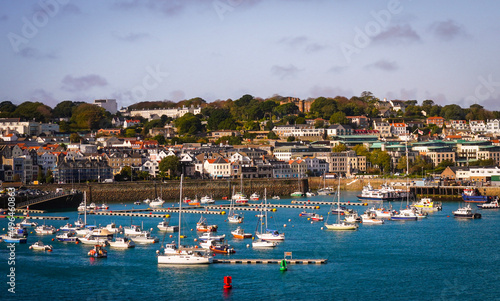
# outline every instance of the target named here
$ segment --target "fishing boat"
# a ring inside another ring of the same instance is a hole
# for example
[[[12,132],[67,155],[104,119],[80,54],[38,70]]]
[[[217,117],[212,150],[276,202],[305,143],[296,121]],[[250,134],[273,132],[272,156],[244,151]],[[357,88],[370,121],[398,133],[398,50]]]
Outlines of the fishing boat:
[[[483,209],[498,209],[500,208],[498,200],[495,200],[489,203],[479,204],[477,204],[477,206],[478,208]]]
[[[454,217],[459,218],[478,219],[481,218],[481,214],[477,213],[474,212],[471,207],[470,204],[467,204],[467,205],[463,207],[459,207],[457,210],[452,212],[454,216]]]
[[[130,248],[134,248],[135,246],[135,242],[126,237],[116,237],[114,241],[110,241],[109,243],[110,247],[123,249]]]
[[[349,223],[352,223],[361,222],[361,218],[355,210],[354,212],[347,214],[344,215],[344,220]]]
[[[104,210],[110,209],[109,208],[109,207],[106,203],[102,203],[101,205],[97,207],[97,209]]]
[[[407,221],[416,220],[418,219],[417,215],[413,209],[400,209],[400,211],[398,212],[396,212],[392,215],[391,220]]]
[[[30,217],[27,217],[22,220],[22,221],[18,223],[19,226],[24,227],[36,227],[39,225],[35,222],[31,222],[29,218]]]
[[[88,252],[88,256],[95,258],[107,258],[107,252],[100,244],[96,244],[93,249],[92,249]]]
[[[50,245],[46,245],[41,241],[37,241],[29,247],[29,249],[36,250],[48,251],[52,251],[53,249],[54,248]]]
[[[178,238],[178,246],[174,244],[166,244],[163,254],[157,249],[157,256],[158,264],[185,265],[194,265],[209,264],[213,262],[213,259],[211,255],[196,248],[186,248],[181,245],[181,232],[179,232]],[[183,175],[181,175],[180,188],[179,211],[179,231],[181,230],[182,204],[182,191]]]
[[[106,225],[105,229],[111,233],[115,234],[119,232],[120,232],[121,228],[122,227],[116,227],[116,224],[113,222],[111,223],[107,225]]]
[[[142,231],[140,226],[136,225],[132,225],[129,227],[124,227],[124,235],[127,236],[131,237],[139,235],[141,235]]]
[[[88,234],[84,237],[82,237],[78,238],[79,241],[84,244],[88,244],[105,246],[109,244],[108,240],[101,238],[95,236],[91,234]]]
[[[374,214],[369,211],[368,211],[361,215],[361,223],[366,224],[384,224],[384,220],[379,219],[375,218]]]
[[[395,189],[387,184],[382,184],[380,189],[375,189],[373,188],[369,182],[368,185],[364,186],[361,194],[357,196],[360,201],[398,201],[403,200],[408,193],[404,191],[399,189]]]
[[[141,235],[138,235],[133,237],[133,241],[138,244],[147,244],[156,243],[160,240],[157,237],[153,236],[150,235],[152,234],[148,231],[142,231]]]
[[[235,230],[231,231],[231,235],[232,234],[234,238],[242,239],[251,238],[252,236],[252,234],[250,233],[245,233],[243,229],[240,227],[239,227]]]
[[[324,217],[323,216],[316,213],[315,213],[309,218],[313,221],[323,221],[324,219]]]
[[[90,234],[94,236],[94,237],[101,238],[109,240],[113,238],[114,232],[110,232],[108,229],[104,228],[95,228],[89,231],[91,232],[87,233]]]
[[[67,223],[58,229],[61,231],[72,231],[81,230],[82,228],[82,227],[70,224],[71,223]]]
[[[157,226],[160,231],[163,231],[171,233],[180,231],[178,226],[173,226],[169,225],[169,221],[168,221],[165,219],[163,219]]]
[[[249,199],[252,201],[258,201],[260,197],[260,195],[256,192],[254,192],[254,193],[250,195]]]
[[[390,219],[393,215],[393,211],[386,209],[382,207],[377,208],[374,206],[369,209],[370,212],[374,214],[375,218],[380,219]]]
[[[280,241],[284,241],[285,239],[285,235],[284,233],[280,233],[276,230],[273,230],[268,228],[267,217],[267,199],[266,195],[267,193],[265,191],[264,198],[265,202],[265,207],[263,212],[260,213],[264,215],[265,232],[263,231],[262,226],[262,217],[259,218],[261,222],[261,228],[258,232],[256,228],[256,235],[259,239],[263,240]]]
[[[218,227],[217,225],[208,225],[205,217],[201,216],[199,221],[198,221],[196,226],[196,230],[200,232],[216,232]]]
[[[328,220],[331,215],[329,211],[328,215],[327,220],[324,225],[327,230],[346,231],[358,230],[358,225],[355,223],[349,223],[344,220],[341,220],[340,217],[341,215],[340,210],[337,210],[337,219],[336,223],[332,223],[330,224],[329,225]],[[340,208],[340,177],[339,175],[339,180],[337,192],[337,208]],[[333,209],[331,207],[330,211]],[[333,208],[333,204],[332,202],[332,206]]]
[[[232,254],[236,252],[234,248],[230,246],[227,242],[220,242],[212,241],[212,243],[209,247],[209,249],[213,252],[221,254]]]
[[[411,206],[411,207],[423,210],[424,211],[432,211],[430,212],[438,211],[442,210],[442,203],[433,201],[431,198],[423,198],[418,201],[419,202],[414,202]]]
[[[75,232],[71,231],[67,231],[60,234],[56,235],[56,239],[61,242],[76,242],[79,240]]]
[[[57,230],[54,226],[48,225],[50,226],[45,225],[41,225],[35,228],[35,232],[38,234],[53,234],[57,232]]]
[[[202,241],[212,240],[217,241],[221,241],[225,239],[226,235],[224,234],[220,235],[216,235],[212,232],[206,232],[197,238]]]
[[[203,204],[214,204],[215,202],[215,200],[211,197],[207,195],[205,196],[204,196],[200,199],[200,203]]]
[[[7,243],[18,243],[23,244],[27,243],[27,238],[23,236],[23,235],[13,231],[8,231],[8,233],[0,236],[0,240],[2,240]]]
[[[464,201],[464,202],[485,203],[490,203],[496,200],[498,200],[498,196],[494,196],[482,195],[478,189],[470,187],[471,188],[466,188],[462,193],[462,197]]]

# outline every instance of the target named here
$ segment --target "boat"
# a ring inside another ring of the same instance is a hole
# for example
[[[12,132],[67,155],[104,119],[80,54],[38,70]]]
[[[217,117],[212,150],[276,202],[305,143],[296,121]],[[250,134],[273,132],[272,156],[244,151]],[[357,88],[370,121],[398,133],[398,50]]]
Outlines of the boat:
[[[107,239],[108,240],[112,239],[115,232],[111,232],[106,228],[95,228],[89,231],[91,232],[87,233],[90,234],[94,236],[94,237]]]
[[[134,236],[133,238],[132,238],[134,242],[140,244],[145,244],[156,243],[160,240],[157,237],[153,236],[150,235],[152,234],[148,231],[142,231],[141,235]]]
[[[53,234],[57,232],[57,229],[53,226],[49,225],[49,226],[44,225],[40,225],[35,228],[35,232],[38,234]]]
[[[324,219],[324,217],[323,216],[316,213],[315,213],[309,218],[313,221],[323,221]]]
[[[164,220],[160,222],[159,223],[157,226],[160,231],[163,231],[171,233],[180,231],[178,226],[170,226],[168,221],[166,219],[162,219]]]
[[[119,232],[120,232],[121,228],[122,227],[116,227],[116,224],[113,222],[111,223],[107,225],[106,225],[105,229],[111,233],[115,234]]]
[[[109,207],[106,203],[102,203],[100,206],[96,207],[96,209],[105,210],[109,209]]]
[[[470,187],[472,188],[466,188],[462,193],[462,197],[464,201],[464,202],[485,203],[490,203],[494,201],[499,199],[498,196],[492,196],[482,195],[478,189],[474,188]]]
[[[280,196],[276,195],[271,198],[275,200],[280,200]]]
[[[344,215],[344,220],[349,223],[352,223],[361,222],[361,218],[355,210],[354,212],[347,214]]]
[[[500,208],[498,200],[495,200],[489,203],[479,204],[477,204],[477,206],[478,208],[483,209],[498,209]]]
[[[250,233],[245,233],[243,229],[241,227],[237,227],[237,229],[232,231],[231,232],[234,238],[242,239],[251,238],[252,236],[252,234]]]
[[[241,215],[235,212],[234,209],[234,201],[235,200],[231,199],[230,207],[228,215],[228,222],[231,223],[242,223],[244,219],[243,215]]]
[[[236,252],[235,249],[225,242],[220,242],[212,241],[212,243],[209,247],[209,249],[213,252],[223,254],[232,254]]]
[[[141,227],[140,227],[137,225],[132,225],[129,227],[124,227],[124,235],[127,236],[131,237],[139,235],[141,235],[142,232]]]
[[[13,231],[8,231],[8,233],[0,236],[0,240],[2,240],[7,243],[18,243],[23,244],[27,243],[27,237],[24,237],[23,235]]]
[[[182,193],[183,175],[181,175],[180,186],[179,213],[179,225],[178,246],[175,245],[175,243],[171,244],[166,244],[163,254],[157,249],[157,256],[158,264],[185,265],[194,265],[211,264],[213,260],[212,256],[208,253],[200,250],[196,248],[188,248],[181,246],[181,231],[180,233],[182,222],[181,224],[182,210]]]
[[[50,245],[46,245],[41,241],[37,241],[29,247],[29,249],[36,250],[48,251],[52,251],[53,249],[54,248]]]
[[[107,252],[101,245],[97,244],[95,244],[93,249],[92,249],[88,252],[88,256],[90,256],[94,258],[107,258]]]
[[[404,199],[408,193],[405,191],[399,189],[395,189],[387,184],[382,184],[380,189],[375,189],[373,188],[369,182],[368,185],[364,186],[361,194],[357,196],[360,201],[400,201]]]
[[[71,223],[67,223],[58,229],[61,231],[72,231],[81,230],[82,228],[82,227],[70,224]]]
[[[22,220],[22,221],[18,223],[19,226],[24,227],[36,227],[39,225],[35,222],[31,222],[29,219],[29,217],[27,217]]]
[[[419,202],[414,202],[410,207],[420,209],[424,211],[429,211],[433,212],[434,211],[438,211],[442,210],[442,203],[440,202],[435,202],[430,198],[423,198],[418,201]]]
[[[82,237],[78,238],[79,241],[84,244],[100,245],[105,246],[109,244],[108,240],[106,239],[100,238],[95,236],[91,234],[88,234],[84,237]]]
[[[71,231],[67,231],[60,234],[56,235],[56,239],[61,242],[77,242],[78,240],[78,239],[75,232]]]
[[[145,204],[148,204],[152,201],[148,198],[143,201]]]
[[[368,211],[361,215],[361,223],[366,224],[384,224],[384,220],[379,219],[375,218],[374,214],[372,213],[368,210]]]
[[[240,176],[240,192],[235,193],[235,188],[233,185],[233,194],[231,198],[235,203],[244,204],[248,203],[248,199],[244,193],[243,192],[243,178],[244,177]]]
[[[474,212],[471,207],[470,204],[467,204],[467,205],[463,207],[459,207],[457,210],[452,212],[454,216],[454,217],[459,218],[478,219],[481,218],[481,214],[477,213]]]
[[[333,203],[332,202],[332,207],[328,213],[327,221],[323,224],[327,230],[346,231],[358,230],[358,225],[355,223],[349,223],[344,220],[340,219],[341,214],[340,210],[337,210],[337,219],[336,223],[332,223],[330,224],[329,225],[328,220],[331,215],[331,212],[333,207]],[[337,208],[340,208],[340,177],[339,175],[339,180],[337,192]]]
[[[296,192],[292,192],[290,195],[290,196],[295,197],[303,197],[304,195],[304,193],[300,191],[294,191]]]
[[[203,204],[214,204],[215,202],[215,200],[211,197],[207,195],[203,196],[200,200],[200,203]]]
[[[205,241],[209,240],[220,241],[224,240],[226,236],[225,234],[220,235],[216,235],[212,233],[214,232],[206,232],[197,238],[200,240]]]
[[[116,237],[114,241],[110,241],[109,243],[110,247],[125,249],[126,248],[134,248],[135,246],[135,242],[126,237]]]
[[[304,210],[305,211],[303,211],[298,215],[301,217],[311,217],[315,214],[314,213],[310,212],[308,212]]]
[[[413,209],[402,209],[398,212],[396,212],[392,215],[391,220],[399,220],[403,221],[408,220],[416,220],[419,218]]]
[[[263,240],[261,239],[257,239],[252,241],[252,248],[273,248],[277,246],[278,244],[277,242],[273,241]]]
[[[323,187],[317,190],[317,194],[320,195],[333,195],[335,193],[335,189],[334,188],[329,186],[327,188],[326,183],[326,181],[325,174],[323,174]]]
[[[386,209],[382,207],[376,208],[377,207],[373,207],[369,209],[370,212],[374,214],[375,218],[380,219],[390,219],[393,215],[394,214],[393,211],[389,210]]]
[[[267,193],[265,191],[264,198],[265,202],[265,207],[261,215],[263,215],[263,217],[259,217],[260,225],[261,223],[260,232],[256,228],[256,235],[259,239],[263,240],[280,241],[284,241],[285,239],[285,235],[284,233],[280,233],[276,230],[273,230],[268,228],[267,217],[267,199],[266,195]],[[265,232],[263,231],[262,224],[262,218],[264,218]],[[262,206],[261,209],[262,211]]]
[[[196,226],[196,230],[200,232],[216,232],[218,227],[217,225],[208,225],[205,218],[202,215],[199,221],[198,221]]]
[[[135,205],[141,205],[141,201],[137,200],[139,201],[135,201],[134,204]]]
[[[149,202],[149,207],[154,208],[161,208],[165,202],[164,200],[159,197]]]
[[[260,197],[260,195],[256,192],[255,192],[251,195],[250,195],[249,199],[252,201],[258,201]]]
[[[309,191],[307,192],[306,193],[306,197],[312,197],[317,195],[313,192]]]

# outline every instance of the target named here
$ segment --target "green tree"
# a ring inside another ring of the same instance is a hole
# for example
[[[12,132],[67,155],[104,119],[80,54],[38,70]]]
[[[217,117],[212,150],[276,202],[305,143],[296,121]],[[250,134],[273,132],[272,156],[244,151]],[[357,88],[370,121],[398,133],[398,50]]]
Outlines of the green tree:
[[[68,123],[65,121],[60,121],[59,124],[59,131],[62,132],[68,132],[70,131],[70,127]]]
[[[348,150],[348,148],[345,144],[339,143],[339,144],[332,148],[332,152],[337,152],[335,153],[346,151]]]
[[[187,113],[180,117],[175,120],[175,124],[178,130],[179,134],[183,135],[184,134],[194,134],[201,131],[202,127],[201,120],[196,116],[191,113]]]
[[[44,172],[43,171],[43,170],[40,166],[38,169],[37,180],[39,184],[44,183],[45,181],[45,177],[46,177]]]
[[[76,143],[80,142],[80,141],[82,137],[77,133],[71,133],[70,136],[70,142],[72,143]]]
[[[46,183],[53,183],[54,181],[53,173],[51,169],[48,169],[46,173],[45,180]]]
[[[391,163],[391,156],[385,151],[377,150],[372,151],[369,156],[369,161],[374,165],[378,166],[382,171],[382,172],[386,173],[390,171]]]
[[[53,116],[56,118],[70,118],[72,115],[74,107],[75,108],[79,105],[80,105],[84,102],[75,102],[67,100],[59,103],[54,107],[53,112]]]
[[[106,118],[106,114],[104,108],[98,107],[98,106],[86,103],[83,103],[76,107],[73,112],[71,119],[71,121],[76,127],[80,129],[94,130],[100,128],[100,124],[102,119]]]
[[[125,131],[125,132],[124,136],[130,138],[135,137],[136,135],[136,130],[133,128],[127,128]]]
[[[180,172],[180,169],[181,165],[178,157],[173,155],[164,158],[160,161],[159,166],[159,170],[162,172],[167,172],[172,176],[176,175],[179,170]]]
[[[224,144],[233,145],[241,145],[242,139],[241,141],[241,137],[237,136],[222,136],[215,141],[215,143],[220,144],[220,143]]]
[[[304,117],[298,117],[295,121],[296,124],[305,124],[307,123]]]
[[[152,139],[157,141],[159,145],[164,145],[166,144],[166,140],[164,136],[159,134],[155,136]]]
[[[295,136],[288,136],[287,138],[287,142],[291,142],[295,141]]]
[[[272,139],[274,140],[279,139],[279,137],[275,132],[271,131],[269,131],[268,135],[267,133],[267,137],[268,139]]]
[[[319,128],[323,128],[325,127],[325,123],[324,120],[320,119],[319,119],[315,121],[314,126],[317,130]]]
[[[33,120],[41,122],[47,122],[51,119],[52,115],[52,109],[46,105],[42,103],[38,102],[32,102],[28,101],[19,105],[16,109],[12,114],[12,116],[23,118],[27,120]]]

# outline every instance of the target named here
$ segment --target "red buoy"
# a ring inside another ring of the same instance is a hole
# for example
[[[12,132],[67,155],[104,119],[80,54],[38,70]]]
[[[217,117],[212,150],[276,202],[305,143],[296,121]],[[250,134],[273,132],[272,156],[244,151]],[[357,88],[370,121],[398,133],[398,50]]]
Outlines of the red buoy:
[[[230,276],[225,276],[224,279],[224,289],[232,289],[232,277]]]

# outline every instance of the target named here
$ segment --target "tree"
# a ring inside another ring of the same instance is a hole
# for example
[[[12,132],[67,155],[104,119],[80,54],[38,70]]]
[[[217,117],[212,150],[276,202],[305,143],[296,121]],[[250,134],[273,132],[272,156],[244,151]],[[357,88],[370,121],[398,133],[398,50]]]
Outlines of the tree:
[[[180,117],[175,120],[175,124],[178,130],[180,135],[187,134],[191,134],[191,135],[201,131],[202,127],[201,120],[196,116],[191,113],[187,113]]]
[[[84,103],[75,108],[71,118],[71,121],[77,128],[91,130],[100,128],[100,123],[102,119],[106,118],[106,113],[105,109],[92,104]]]
[[[390,170],[392,157],[385,151],[377,150],[373,150],[375,151],[371,152],[368,159],[372,164],[378,166],[382,171],[382,172],[386,173]]]
[[[346,118],[346,114],[343,112],[339,112],[341,111],[334,113],[330,118],[330,120],[329,120],[331,124],[348,124],[349,122],[350,121]]]
[[[345,145],[341,143],[339,143],[339,144],[332,148],[332,152],[337,152],[335,153],[346,151],[348,150],[348,147]]]
[[[298,117],[295,121],[296,124],[305,124],[307,123],[304,117]]]
[[[65,121],[60,121],[59,124],[59,131],[62,132],[66,132],[70,131],[70,127],[69,124]]]
[[[167,172],[167,170],[171,177],[172,176],[176,174],[180,169],[181,165],[178,157],[173,155],[165,157],[161,160],[159,164],[159,168],[160,172]]]
[[[275,132],[271,131],[269,131],[268,135],[267,133],[267,137],[268,139],[272,139],[274,140],[279,139],[279,137]]]
[[[316,129],[319,128],[323,128],[325,125],[324,120],[320,119],[319,119],[315,121],[314,126]]]
[[[73,133],[71,134],[70,135],[70,139],[71,143],[76,143],[80,142],[81,138],[81,136],[77,133]]]
[[[37,180],[39,184],[44,183],[45,181],[45,175],[42,168],[40,166],[38,169]]]
[[[465,118],[465,116],[464,112],[461,107],[455,104],[450,104],[452,105],[447,105],[442,108],[441,111],[441,115],[447,120],[461,120]]]
[[[28,101],[19,105],[12,114],[12,116],[23,118],[27,120],[33,120],[41,122],[47,122],[51,119],[52,115],[52,109],[46,105],[42,103],[38,102],[32,102]]]
[[[222,136],[215,141],[215,143],[220,144],[220,143],[230,145],[241,145],[242,140],[241,137],[237,136]]]
[[[53,116],[56,118],[70,118],[72,115],[74,107],[75,108],[79,105],[83,103],[84,102],[75,102],[67,100],[62,102],[61,102],[56,105],[53,110]]]
[[[287,142],[291,142],[295,141],[295,136],[288,136],[287,138]]]
[[[159,145],[164,145],[166,144],[166,140],[164,136],[159,134],[155,136],[152,139],[157,141]]]
[[[134,128],[127,128],[125,131],[125,137],[131,138],[136,136],[136,132]]]
[[[51,169],[48,169],[46,173],[45,182],[48,183],[53,183],[54,181],[53,173]]]
[[[362,144],[357,144],[359,145],[355,145],[352,149],[353,150],[356,152],[357,156],[368,156],[369,154],[369,152],[367,148]]]

